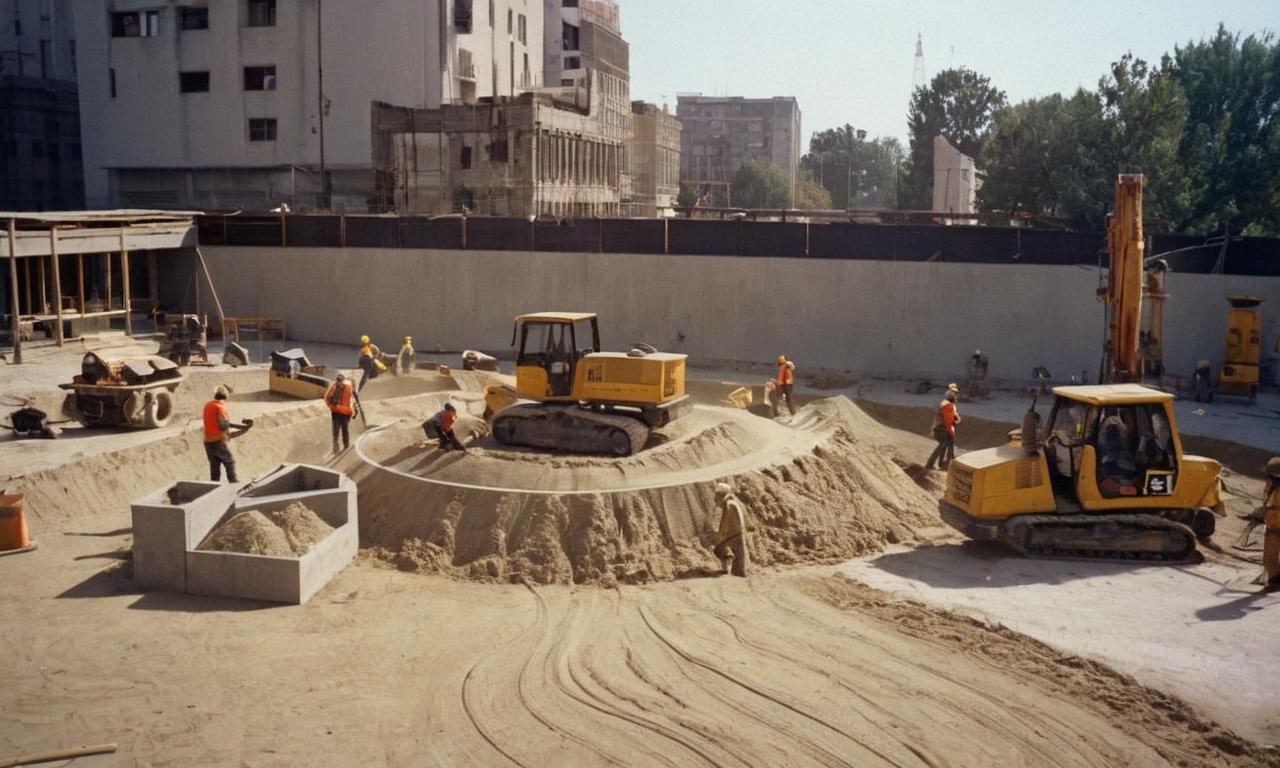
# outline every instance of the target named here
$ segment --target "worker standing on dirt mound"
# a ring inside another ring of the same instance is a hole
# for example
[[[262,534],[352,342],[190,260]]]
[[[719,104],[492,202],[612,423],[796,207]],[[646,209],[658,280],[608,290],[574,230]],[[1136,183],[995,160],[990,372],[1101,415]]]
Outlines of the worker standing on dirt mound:
[[[959,390],[955,383],[950,383],[944,399],[940,404],[935,414],[931,430],[932,436],[939,442],[926,463],[926,469],[933,469],[936,461],[940,469],[946,469],[954,457],[955,427],[961,420],[956,407],[956,400]]]
[[[1273,457],[1268,463],[1266,484],[1264,490],[1263,519],[1265,525],[1263,559],[1265,585],[1273,587],[1280,586],[1280,457]]]
[[[387,366],[382,358],[382,354],[377,345],[372,343],[368,335],[362,335],[360,339],[362,345],[358,365],[362,371],[362,375],[356,391],[361,392],[368,380],[375,378],[381,373],[387,371]]]
[[[336,454],[339,449],[339,434],[341,434],[343,451],[349,447],[349,425],[355,411],[352,404],[353,392],[352,384],[346,379],[345,373],[338,372],[334,382],[328,389],[325,395],[325,402],[331,413],[332,452]]]
[[[779,355],[777,359],[778,372],[775,381],[774,397],[772,401],[772,414],[775,418],[779,415],[781,402],[784,398],[791,415],[796,415],[792,397],[794,382],[794,364],[786,359],[784,355]]]
[[[396,360],[398,374],[407,374],[413,370],[415,363],[416,353],[412,345],[412,337],[405,335]]]
[[[229,449],[230,431],[232,426],[226,404],[229,392],[226,386],[219,386],[215,391],[214,398],[206,403],[203,410],[204,444],[210,467],[211,482],[221,482],[221,468],[225,467],[228,482],[237,482],[235,461]]]
[[[716,504],[721,513],[716,546],[713,553],[721,560],[723,571],[729,571],[728,558],[732,556],[732,575],[745,577],[748,564],[748,558],[745,542],[746,533],[745,506],[735,495],[731,486],[726,483],[717,483],[716,488]]]
[[[452,403],[446,402],[441,410],[423,423],[423,429],[428,439],[438,439],[440,450],[456,449],[466,451],[465,446],[459,441],[454,432],[454,426],[457,417],[456,408]]]

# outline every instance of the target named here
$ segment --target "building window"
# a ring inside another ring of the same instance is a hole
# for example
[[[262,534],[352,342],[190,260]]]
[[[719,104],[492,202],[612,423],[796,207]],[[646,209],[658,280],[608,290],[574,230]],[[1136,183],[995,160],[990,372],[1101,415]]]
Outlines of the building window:
[[[563,23],[562,42],[563,50],[570,51],[575,51],[579,50],[579,28],[566,22]]]
[[[60,155],[59,146],[56,141],[50,141],[47,145],[47,153],[50,160],[56,162],[60,161]]]
[[[116,98],[117,96],[116,73],[114,68],[109,68],[109,89],[111,98]]]
[[[208,29],[208,8],[204,7],[179,7],[180,30],[201,30]]]
[[[51,74],[51,40],[41,40],[39,45],[40,47],[40,56],[41,78],[49,78]]]
[[[277,121],[273,118],[250,118],[248,122],[249,132],[249,139],[252,142],[269,141],[275,141],[277,137]]]
[[[248,0],[247,26],[254,27],[271,27],[276,26],[276,0]]]
[[[574,8],[578,7],[578,0],[563,0],[562,7],[567,8]]]
[[[207,71],[194,71],[192,72],[180,72],[180,92],[184,93],[203,92],[208,92],[210,89],[210,73]]]
[[[245,91],[263,91],[276,89],[276,66],[254,66],[244,68],[243,74]]]
[[[569,70],[581,69],[581,60],[579,56],[565,57],[564,69]]]
[[[522,43],[527,43],[527,20],[525,15],[521,14],[518,18],[517,33],[518,40]]]
[[[138,12],[121,12],[112,14],[112,37],[150,37],[157,36],[160,30],[159,21],[160,12],[155,10]]]
[[[454,24],[455,28],[458,33],[469,33],[472,29],[472,0],[455,0],[454,9]]]
[[[470,170],[472,163],[472,149],[468,146],[463,146],[461,149],[460,164],[462,170]]]
[[[510,35],[514,32],[513,22],[513,11],[510,9],[508,9],[507,16],[507,34]]]

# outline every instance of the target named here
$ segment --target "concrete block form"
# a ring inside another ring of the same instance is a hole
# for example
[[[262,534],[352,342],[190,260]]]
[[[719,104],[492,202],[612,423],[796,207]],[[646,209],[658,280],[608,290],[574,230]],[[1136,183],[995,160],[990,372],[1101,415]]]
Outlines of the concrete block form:
[[[184,481],[155,492],[133,503],[135,576],[141,586],[184,592],[297,604],[304,603],[355,558],[358,547],[357,489],[344,474],[312,465],[284,465],[253,482],[242,485]],[[280,557],[200,550],[196,549],[214,529],[235,514],[246,510],[274,511],[301,501],[335,530],[301,557]]]
[[[154,492],[131,504],[133,533],[133,566],[134,578],[140,586],[186,592],[186,550],[197,544],[223,516],[234,501],[239,486],[208,482],[180,481],[172,485]]]

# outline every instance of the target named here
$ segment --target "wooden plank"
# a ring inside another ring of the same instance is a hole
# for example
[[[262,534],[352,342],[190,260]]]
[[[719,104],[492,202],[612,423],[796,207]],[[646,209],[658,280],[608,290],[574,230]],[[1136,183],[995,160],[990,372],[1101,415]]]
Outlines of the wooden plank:
[[[50,241],[50,248],[52,268],[57,322],[55,331],[56,345],[60,347],[64,345],[63,318],[63,305],[61,289],[57,228],[52,226],[49,231]]]
[[[105,309],[109,312],[112,308],[112,290],[113,286],[112,275],[112,251],[107,251],[103,254],[105,262]]]
[[[85,285],[84,280],[84,253],[77,254],[78,272],[78,287],[79,309],[80,314],[83,315],[86,313]]]
[[[47,312],[48,303],[47,302],[47,284],[45,264],[45,257],[39,257],[38,262],[38,274],[40,285],[39,295],[40,301],[40,313]]]
[[[12,323],[11,329],[13,345],[13,363],[22,363],[20,308],[18,307],[19,291],[17,268],[16,231],[16,222],[15,218],[10,218],[8,225],[9,259],[11,290],[10,311]]]
[[[125,246],[123,230],[121,236],[121,263],[123,298],[123,309],[125,313],[125,331],[128,336],[132,336],[131,305],[131,288],[129,264],[129,253]]]

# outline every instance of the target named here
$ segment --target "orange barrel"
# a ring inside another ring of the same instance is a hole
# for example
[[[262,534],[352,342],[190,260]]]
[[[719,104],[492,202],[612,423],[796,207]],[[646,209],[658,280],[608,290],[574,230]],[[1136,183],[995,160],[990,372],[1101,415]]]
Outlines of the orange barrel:
[[[23,494],[0,494],[0,551],[5,551],[26,548],[30,543],[29,536],[23,509],[24,498]]]

